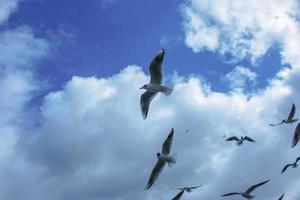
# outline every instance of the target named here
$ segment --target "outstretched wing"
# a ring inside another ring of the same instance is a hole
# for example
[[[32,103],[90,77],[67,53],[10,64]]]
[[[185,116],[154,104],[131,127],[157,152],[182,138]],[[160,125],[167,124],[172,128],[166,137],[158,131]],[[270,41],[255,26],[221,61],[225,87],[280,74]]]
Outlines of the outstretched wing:
[[[157,84],[161,84],[163,76],[162,71],[162,64],[164,56],[164,51],[162,48],[156,55],[152,61],[149,67],[150,74],[151,78],[150,83]]]
[[[300,159],[300,157],[297,157],[296,162],[297,164]]]
[[[249,194],[257,188],[267,183],[268,182],[270,181],[268,180],[265,181],[260,183],[259,183],[250,187],[250,188],[245,192]]]
[[[234,136],[227,138],[226,141],[239,141],[239,139],[235,136]]]
[[[187,186],[186,191],[190,193],[191,192],[195,189],[196,189],[202,186],[203,185],[198,185],[200,186],[188,187]]]
[[[246,137],[245,135],[244,140],[246,140],[250,142],[257,142],[255,140],[247,136]]]
[[[271,123],[268,125],[272,126],[276,126],[282,124],[283,124],[283,120],[282,122],[274,124]]]
[[[289,120],[293,119],[296,111],[296,107],[295,106],[293,102],[291,110],[288,116],[288,120]]]
[[[173,137],[174,133],[174,129],[172,128],[168,136],[164,142],[162,148],[162,152],[163,154],[168,155],[170,152],[172,145]]]
[[[295,147],[298,142],[300,138],[300,124],[299,122],[295,130],[293,138],[291,147],[293,147],[291,148]]]
[[[185,190],[181,190],[174,198],[171,199],[173,200],[179,200],[182,196]]]
[[[285,194],[282,194],[278,200],[282,200]]]
[[[284,167],[281,172],[282,173],[284,173],[288,167],[292,166],[292,164],[288,164],[285,166]]]
[[[140,101],[140,105],[143,118],[146,119],[149,109],[150,103],[155,96],[156,96],[157,92],[147,91],[145,92],[141,95]]]
[[[200,186],[189,187],[187,188],[191,190],[196,189],[202,186],[203,185],[198,185]]]
[[[222,197],[236,195],[240,195],[242,193],[232,192],[234,193],[229,193],[221,195]]]
[[[160,160],[158,160],[156,164],[152,170],[151,174],[146,187],[145,190],[148,190],[154,183],[162,171],[165,165],[165,162]]]

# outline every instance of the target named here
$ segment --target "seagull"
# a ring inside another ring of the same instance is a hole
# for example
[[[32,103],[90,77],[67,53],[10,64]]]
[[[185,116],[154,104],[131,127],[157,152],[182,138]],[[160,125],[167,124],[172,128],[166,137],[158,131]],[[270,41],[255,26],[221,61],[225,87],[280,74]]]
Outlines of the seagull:
[[[282,194],[278,200],[282,200],[285,194]]]
[[[158,151],[157,156],[157,160],[156,164],[152,170],[151,174],[146,187],[145,190],[148,190],[154,183],[163,169],[166,163],[167,163],[170,168],[171,166],[171,165],[176,163],[176,160],[174,155],[169,155],[171,150],[172,142],[174,133],[174,129],[172,128],[168,136],[164,142],[162,147],[162,151],[160,154]]]
[[[286,168],[290,167],[296,168],[298,166],[298,162],[300,159],[300,157],[298,157],[294,163],[285,165],[284,168],[283,168],[281,173],[283,173],[288,169]]]
[[[203,185],[199,185],[199,186],[190,187],[186,187],[178,188],[178,190],[182,190],[173,198],[171,199],[174,200],[179,200],[182,196],[185,191],[190,192],[188,193],[192,192],[192,190],[196,189],[202,186]]]
[[[139,89],[145,89],[146,91],[141,95],[140,102],[141,110],[143,118],[146,119],[147,117],[148,112],[150,104],[150,103],[154,97],[159,93],[157,92],[161,92],[166,95],[170,95],[172,93],[172,89],[168,87],[161,84],[162,82],[163,77],[162,70],[162,64],[164,57],[165,52],[162,48],[156,55],[152,61],[149,67],[150,74],[151,78],[150,83],[144,85]]]
[[[295,130],[293,138],[291,147],[293,147],[291,148],[295,147],[298,142],[300,138],[300,124],[299,122]]]
[[[276,126],[284,123],[289,124],[293,125],[292,124],[292,123],[298,121],[298,118],[294,118],[296,110],[296,108],[293,102],[292,104],[292,108],[289,114],[287,119],[283,119],[280,123],[274,124],[268,124],[271,126]]]
[[[233,136],[228,138],[227,137],[226,141],[236,141],[236,144],[239,146],[243,144],[244,142],[245,141],[254,142],[256,141],[251,138],[247,136],[242,137],[244,136],[242,136],[239,138],[235,136]]]
[[[261,186],[267,183],[268,182],[270,181],[268,180],[265,181],[252,186],[248,189],[247,190],[247,191],[240,193],[237,192],[229,193],[222,195],[222,197],[236,195],[240,195],[245,198],[249,200],[252,199],[256,198],[254,197],[256,196],[249,194],[253,191],[260,186]]]

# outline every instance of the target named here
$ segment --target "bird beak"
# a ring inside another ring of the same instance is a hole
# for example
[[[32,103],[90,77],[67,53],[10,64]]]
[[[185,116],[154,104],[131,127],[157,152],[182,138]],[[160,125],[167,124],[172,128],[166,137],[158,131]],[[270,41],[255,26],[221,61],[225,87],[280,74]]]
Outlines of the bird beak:
[[[139,88],[142,89],[143,89],[143,87]]]

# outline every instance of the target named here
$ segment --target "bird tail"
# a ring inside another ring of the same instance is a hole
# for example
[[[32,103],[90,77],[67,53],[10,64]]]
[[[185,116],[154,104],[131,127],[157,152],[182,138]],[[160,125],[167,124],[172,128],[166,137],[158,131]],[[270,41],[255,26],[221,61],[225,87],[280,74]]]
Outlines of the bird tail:
[[[177,154],[175,153],[171,155],[170,158],[170,159],[167,163],[170,168],[176,163],[177,158]]]
[[[163,94],[167,96],[171,94],[173,90],[174,89],[172,89],[168,87],[164,86]]]

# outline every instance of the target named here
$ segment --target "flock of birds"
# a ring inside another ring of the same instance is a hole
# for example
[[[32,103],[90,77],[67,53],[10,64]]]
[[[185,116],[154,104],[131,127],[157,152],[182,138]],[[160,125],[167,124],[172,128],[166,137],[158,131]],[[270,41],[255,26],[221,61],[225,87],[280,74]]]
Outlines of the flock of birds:
[[[140,88],[147,90],[141,95],[140,102],[141,110],[143,118],[146,119],[148,114],[150,104],[154,97],[160,92],[166,95],[170,95],[172,93],[172,89],[166,86],[162,85],[162,81],[163,77],[162,72],[162,64],[164,57],[165,52],[162,48],[155,56],[150,64],[149,69],[151,78],[149,83]],[[151,188],[166,165],[171,166],[176,163],[176,154],[170,154],[171,150],[174,132],[174,129],[172,128],[168,136],[163,143],[161,152],[157,152],[157,161],[152,171],[145,190],[147,190]],[[233,196],[234,195],[240,195],[248,200],[256,198],[251,194],[254,190],[263,185],[269,182],[271,180],[267,180],[249,187],[246,191],[242,192],[233,192],[221,195],[221,197]],[[292,108],[287,118],[288,119],[283,119],[280,123],[272,124],[268,124],[271,126],[276,126],[282,124],[292,124],[298,120],[295,116],[296,108],[294,104],[292,104]],[[256,141],[248,136],[236,137],[238,136],[232,136],[224,140],[227,141],[235,141],[237,145],[241,145],[245,142],[254,142]],[[203,185],[198,186],[188,187],[182,187],[177,189],[181,191],[171,200],[179,200],[185,192],[189,192],[202,186]],[[295,147],[298,142],[300,138],[300,123],[298,123],[293,136],[291,148]],[[281,173],[283,173],[290,167],[297,168],[300,157],[298,157],[294,163],[288,164],[283,168]],[[278,200],[282,200],[285,194],[282,194]],[[188,128],[185,132],[189,132]]]

